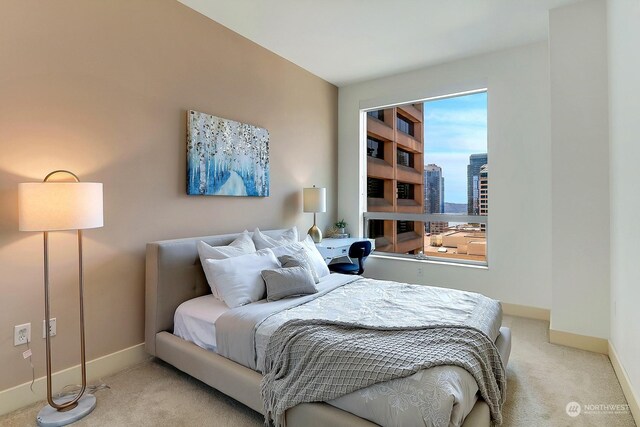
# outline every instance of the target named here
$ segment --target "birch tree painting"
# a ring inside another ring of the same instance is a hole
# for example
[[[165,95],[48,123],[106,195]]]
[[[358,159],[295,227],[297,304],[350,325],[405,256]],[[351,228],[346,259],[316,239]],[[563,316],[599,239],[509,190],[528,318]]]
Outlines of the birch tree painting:
[[[269,134],[266,129],[194,111],[188,111],[187,159],[187,194],[192,195],[255,196],[264,197],[269,196]]]

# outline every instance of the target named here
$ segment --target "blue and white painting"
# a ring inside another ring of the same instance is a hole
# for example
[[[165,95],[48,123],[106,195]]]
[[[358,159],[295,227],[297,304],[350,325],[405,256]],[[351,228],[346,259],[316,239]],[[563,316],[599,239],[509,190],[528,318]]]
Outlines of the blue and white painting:
[[[187,159],[187,195],[253,196],[264,197],[269,196],[269,134],[266,129],[194,111],[188,111]]]

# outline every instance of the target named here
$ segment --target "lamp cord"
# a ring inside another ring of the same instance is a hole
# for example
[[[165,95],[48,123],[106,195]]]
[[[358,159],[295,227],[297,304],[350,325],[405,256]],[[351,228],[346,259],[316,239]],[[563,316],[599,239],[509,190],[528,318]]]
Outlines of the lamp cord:
[[[65,397],[72,395],[76,395],[83,386],[79,384],[71,384],[65,386],[60,392],[55,395],[56,398],[60,398]],[[101,380],[103,379],[99,379],[100,383],[93,385],[87,385],[86,392],[93,394],[99,390],[108,389],[112,388]]]
[[[72,385],[67,385],[54,397],[59,398],[66,397],[70,395],[75,395],[83,386],[76,384],[77,385],[70,384]],[[99,379],[99,384],[91,385],[87,386],[87,392],[93,394],[100,390],[106,389],[110,389],[110,386],[104,383],[102,379]],[[31,392],[35,394],[33,387],[35,382],[35,368],[32,359],[32,354],[27,357],[32,373],[32,380],[30,384],[30,388]],[[30,340],[26,341],[28,351],[30,349]]]
[[[32,360],[32,354],[30,354],[28,358],[30,367],[31,367],[32,373],[32,381],[30,385],[30,389],[32,393],[35,393],[33,389],[33,388],[35,381],[35,369]],[[30,341],[28,338],[26,342],[27,346],[27,349],[30,350]]]

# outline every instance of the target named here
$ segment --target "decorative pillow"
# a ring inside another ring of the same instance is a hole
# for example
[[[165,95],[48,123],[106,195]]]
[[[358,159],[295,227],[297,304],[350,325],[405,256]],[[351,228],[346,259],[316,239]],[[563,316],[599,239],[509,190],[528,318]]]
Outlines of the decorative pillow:
[[[311,236],[307,235],[307,236],[304,240],[300,242],[305,248],[308,256],[311,262],[312,267],[316,270],[319,278],[321,278],[330,274],[330,272],[324,259],[318,250]]]
[[[256,249],[251,236],[246,229],[243,233],[227,246],[211,246],[201,240],[197,244],[197,248],[201,262],[203,266],[206,259],[216,259],[216,260],[234,257],[256,252]],[[216,299],[222,299],[214,286],[211,286],[212,281],[209,277],[206,268],[205,271],[205,275],[207,276],[207,280],[211,287],[212,293]]]
[[[262,270],[281,268],[278,260],[270,249],[265,249],[253,253],[219,260],[205,259],[203,265],[210,287],[217,289],[221,297],[229,307],[234,308],[263,299],[265,294],[265,285],[261,275]]]
[[[296,226],[284,231],[277,237],[272,237],[268,236],[260,231],[259,228],[255,228],[253,235],[253,241],[257,250],[268,248],[272,248],[293,243],[298,241],[298,231]]]
[[[267,293],[267,301],[274,301],[289,297],[313,294],[318,292],[309,269],[297,265],[296,267],[282,268],[271,270],[263,270],[261,274],[266,285]]]
[[[298,256],[302,253],[315,273],[314,277],[318,276],[318,279],[329,274],[329,270],[324,259],[317,249],[313,240],[309,237],[303,241],[273,248],[272,249],[275,255],[279,258],[285,255]]]
[[[319,283],[319,278],[316,271],[312,266],[305,249],[301,249],[298,253],[291,255],[285,255],[278,257],[278,261],[279,261],[283,268],[300,267],[305,268],[309,270],[314,280],[314,283]]]

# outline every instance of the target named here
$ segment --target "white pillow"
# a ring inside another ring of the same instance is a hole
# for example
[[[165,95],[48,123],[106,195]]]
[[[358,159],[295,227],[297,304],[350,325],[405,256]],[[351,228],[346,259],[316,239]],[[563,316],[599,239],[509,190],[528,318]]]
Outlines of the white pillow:
[[[201,262],[203,266],[206,259],[216,259],[216,260],[234,257],[256,252],[256,249],[250,234],[246,229],[243,233],[227,246],[218,246],[214,247],[209,245],[202,241],[197,242],[197,248]],[[211,286],[212,293],[216,299],[221,299],[220,295],[215,287]],[[212,283],[205,268],[205,274],[209,283]]]
[[[225,246],[211,246],[203,241],[199,241],[197,245],[199,254],[201,259],[223,259],[237,256],[255,252],[256,248],[251,236],[248,231],[245,231],[231,243]]]
[[[298,242],[273,248],[272,250],[276,257],[279,258],[285,255],[296,255],[303,251],[307,260],[316,273],[317,277],[320,278],[330,274],[330,272],[324,259],[317,249],[311,237],[307,236],[305,240]]]
[[[285,255],[294,255],[302,251],[306,251],[306,246],[302,246],[302,242],[294,242],[296,243],[291,243],[284,245],[279,246],[272,248],[270,248],[276,257],[278,258]]]
[[[319,277],[321,278],[330,274],[329,269],[324,259],[318,250],[311,236],[307,235],[305,239],[300,242],[306,249],[307,255],[311,262],[313,267],[316,271]]]
[[[257,250],[268,248],[272,248],[292,243],[297,242],[299,238],[298,233],[297,227],[295,226],[284,231],[277,237],[272,237],[268,236],[260,231],[259,228],[255,228],[253,235],[253,241]]]
[[[207,259],[202,263],[211,289],[215,287],[226,304],[232,308],[238,307],[249,303],[258,301],[264,298],[266,290],[264,281],[261,275],[262,270],[281,268],[278,260],[270,249],[265,249],[253,253],[219,260]]]

